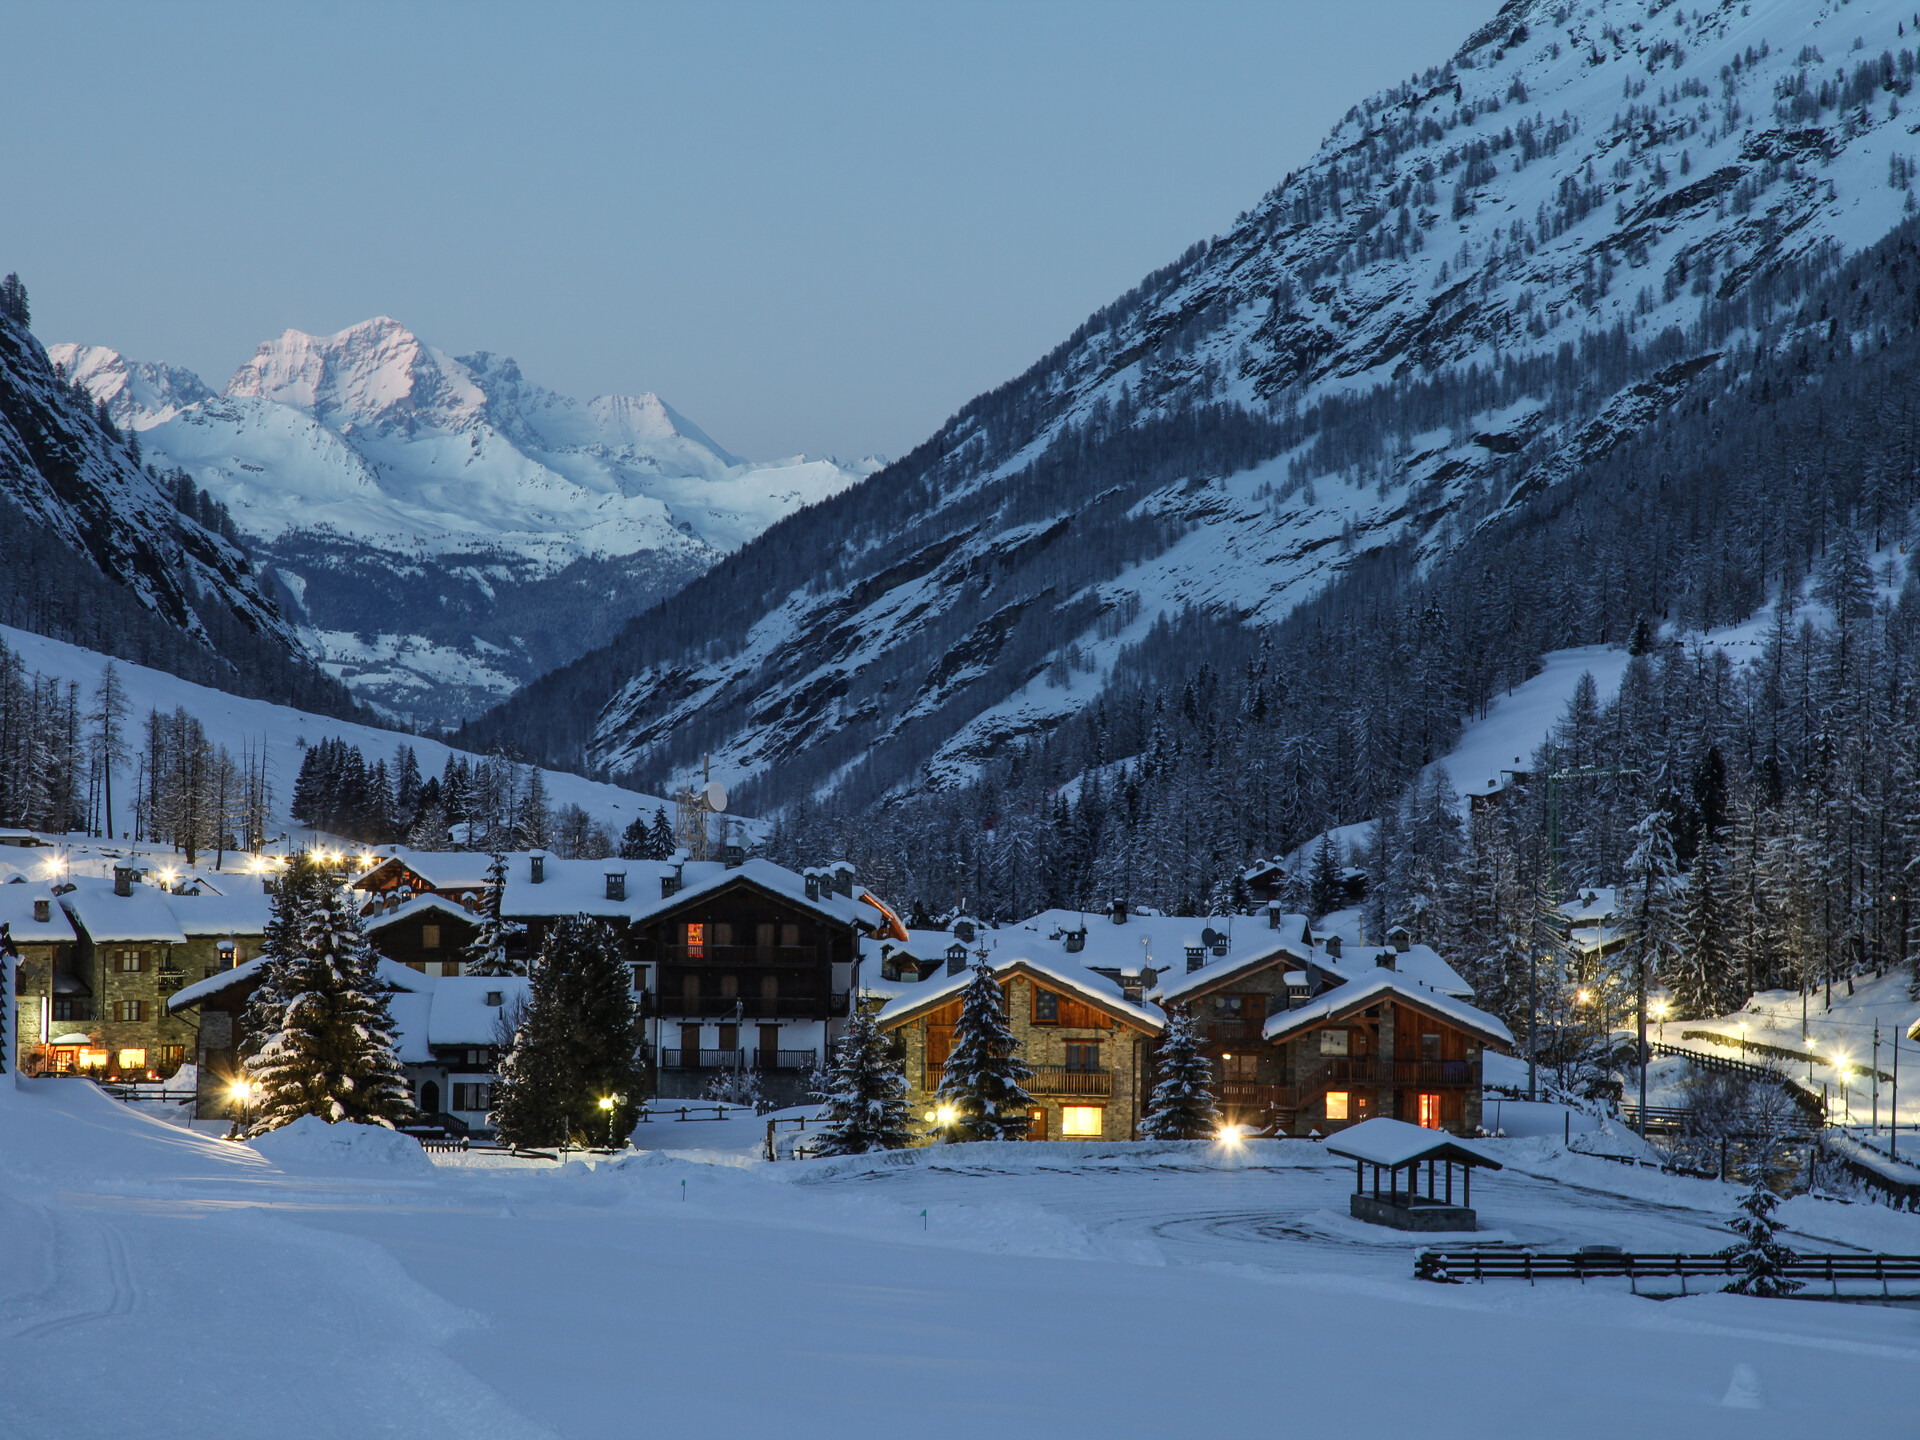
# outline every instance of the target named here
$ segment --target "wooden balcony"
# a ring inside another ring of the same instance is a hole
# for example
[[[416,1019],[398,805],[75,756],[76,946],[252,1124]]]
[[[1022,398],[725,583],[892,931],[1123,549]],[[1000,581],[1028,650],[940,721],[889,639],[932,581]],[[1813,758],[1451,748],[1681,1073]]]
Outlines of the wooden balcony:
[[[728,1020],[737,1016],[749,1020],[786,1018],[797,1019],[816,1019],[845,1016],[848,1012],[848,992],[835,992],[825,995],[784,995],[775,997],[741,996],[734,997],[712,996],[689,997],[649,991],[641,996],[641,1015],[647,1018]]]
[[[1024,1089],[1033,1096],[1076,1096],[1109,1097],[1113,1094],[1113,1077],[1110,1071],[1070,1070],[1063,1066],[1038,1066],[1031,1077],[1022,1083]],[[924,1090],[930,1093],[937,1090],[943,1081],[945,1068],[944,1064],[927,1064],[924,1068]]]
[[[1261,1040],[1265,1022],[1247,1019],[1212,1020],[1206,1023],[1206,1034],[1208,1042],[1213,1044],[1246,1043]]]
[[[1410,1086],[1437,1088],[1469,1086],[1474,1083],[1473,1065],[1465,1061],[1419,1061],[1385,1060],[1366,1057],[1325,1057],[1311,1074],[1310,1086],[1316,1088],[1346,1084]]]
[[[691,953],[685,944],[659,944],[653,957],[666,965],[725,968],[750,968],[756,966],[811,967],[823,960],[820,947],[810,944],[795,946],[721,945],[708,944],[701,946],[698,953]]]

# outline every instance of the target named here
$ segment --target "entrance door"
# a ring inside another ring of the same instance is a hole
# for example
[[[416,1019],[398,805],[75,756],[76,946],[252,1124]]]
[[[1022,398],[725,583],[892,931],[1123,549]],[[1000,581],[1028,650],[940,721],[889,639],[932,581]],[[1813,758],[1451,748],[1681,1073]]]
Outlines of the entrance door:
[[[681,1068],[693,1069],[698,1067],[701,1035],[701,1025],[684,1023],[680,1026],[681,1038]]]
[[[763,1024],[758,1027],[758,1052],[755,1063],[758,1068],[769,1070],[777,1068],[778,1062],[780,1026]]]
[[[441,1110],[441,1093],[437,1082],[431,1080],[424,1083],[421,1092],[421,1109],[429,1115],[439,1114]]]
[[[1442,1129],[1441,1108],[1441,1096],[1436,1093],[1423,1093],[1417,1095],[1418,1113],[1418,1124],[1421,1128]]]

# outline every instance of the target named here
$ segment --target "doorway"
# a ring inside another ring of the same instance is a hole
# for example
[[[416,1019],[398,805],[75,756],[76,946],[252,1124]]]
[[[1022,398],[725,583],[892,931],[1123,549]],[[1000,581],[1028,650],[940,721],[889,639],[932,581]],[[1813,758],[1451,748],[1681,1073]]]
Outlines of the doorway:
[[[439,1114],[441,1110],[441,1092],[437,1082],[429,1080],[421,1088],[421,1109],[429,1115]]]

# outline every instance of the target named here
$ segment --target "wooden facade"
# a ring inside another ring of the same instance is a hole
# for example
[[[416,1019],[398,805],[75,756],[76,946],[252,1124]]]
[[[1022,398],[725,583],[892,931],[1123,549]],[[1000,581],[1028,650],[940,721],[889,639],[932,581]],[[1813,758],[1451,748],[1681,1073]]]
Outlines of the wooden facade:
[[[480,916],[438,896],[418,897],[389,912],[380,910],[363,922],[368,941],[379,954],[421,973],[442,976],[460,975],[464,952],[479,930]]]
[[[1147,1063],[1157,1028],[1144,1024],[1119,1003],[1102,1003],[1038,969],[1015,960],[1000,977],[1010,1027],[1021,1044],[1021,1056],[1035,1074],[1023,1084],[1036,1103],[1030,1113],[1029,1139],[1126,1140],[1136,1138],[1147,1094]],[[882,1026],[897,1036],[904,1059],[909,1111],[929,1140],[936,1126],[929,1122],[963,1001],[951,990],[944,999],[914,1007]]]

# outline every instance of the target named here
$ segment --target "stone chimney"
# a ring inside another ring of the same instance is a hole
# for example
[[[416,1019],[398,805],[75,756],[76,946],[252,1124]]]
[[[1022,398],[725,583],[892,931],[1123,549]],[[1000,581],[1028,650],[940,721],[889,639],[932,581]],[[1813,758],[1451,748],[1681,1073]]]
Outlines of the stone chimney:
[[[1205,947],[1196,945],[1188,945],[1186,949],[1186,963],[1187,973],[1192,973],[1201,969],[1205,964]]]
[[[132,885],[135,871],[128,867],[117,865],[114,869],[114,895],[128,897],[132,895]]]
[[[806,896],[809,901],[817,901],[820,896],[820,876],[815,872],[810,870],[804,875]]]
[[[1326,953],[1329,959],[1337,960],[1341,958],[1342,952],[1342,938],[1335,933],[1326,937],[1325,944]]]
[[[1112,902],[1111,911],[1111,917],[1114,924],[1119,925],[1127,923],[1128,903],[1124,897],[1115,897]]]
[[[606,872],[605,877],[605,898],[611,901],[624,901],[626,897],[626,872]]]
[[[963,918],[955,921],[951,930],[957,940],[965,944],[971,944],[975,937],[975,928],[972,920]]]
[[[544,869],[546,854],[542,851],[536,850],[531,852],[529,856],[530,874],[530,883],[535,884],[544,883],[545,876]]]
[[[677,891],[679,886],[678,874],[663,874],[660,878],[661,899],[671,898]]]
[[[33,917],[36,922],[44,923],[50,921],[50,914],[51,900],[44,898],[37,898],[33,903]]]
[[[1269,930],[1278,930],[1281,913],[1279,903],[1272,903],[1267,908]]]

